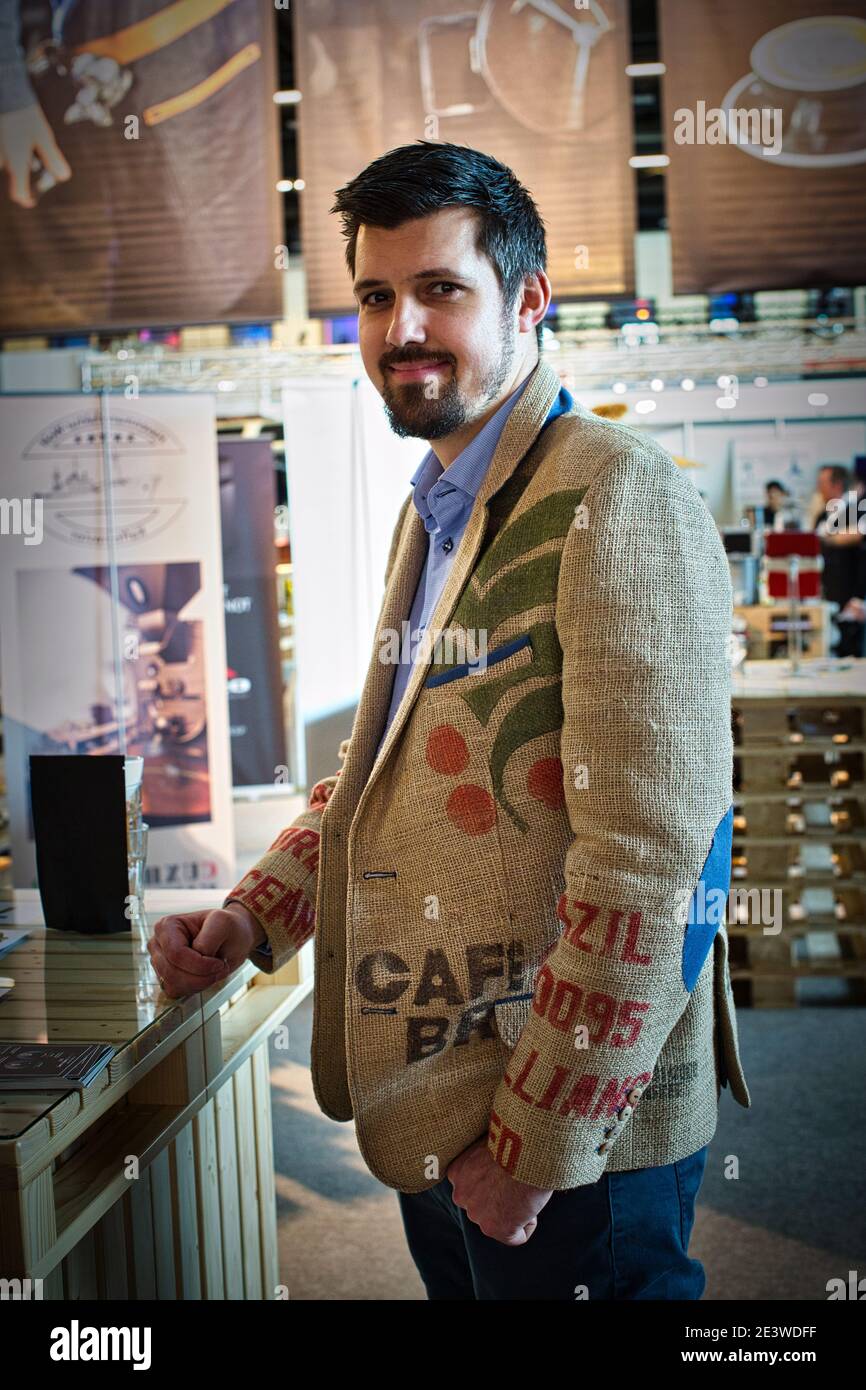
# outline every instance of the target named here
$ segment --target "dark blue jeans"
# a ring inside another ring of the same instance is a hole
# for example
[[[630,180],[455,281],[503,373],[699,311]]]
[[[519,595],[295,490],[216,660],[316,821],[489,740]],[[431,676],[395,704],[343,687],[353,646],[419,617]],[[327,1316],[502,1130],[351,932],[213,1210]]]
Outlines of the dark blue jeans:
[[[638,1299],[699,1300],[707,1282],[702,1264],[686,1254],[694,1219],[694,1206],[708,1157],[706,1147],[671,1165],[603,1174],[597,1183],[554,1193],[539,1214],[537,1227],[525,1246],[507,1246],[485,1235],[453,1201],[451,1184],[447,1178],[423,1193],[398,1195],[408,1246],[431,1300],[634,1300]]]

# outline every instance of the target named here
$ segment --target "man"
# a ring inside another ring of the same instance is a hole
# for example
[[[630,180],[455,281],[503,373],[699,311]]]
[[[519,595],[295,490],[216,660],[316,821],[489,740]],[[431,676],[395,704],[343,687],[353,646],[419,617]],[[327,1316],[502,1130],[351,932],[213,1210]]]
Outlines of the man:
[[[821,466],[818,477],[818,490],[824,506],[814,524],[820,538],[823,561],[822,594],[825,600],[837,605],[834,619],[841,635],[832,652],[837,657],[863,657],[866,628],[866,543],[861,526],[859,493],[862,485],[841,463]]]
[[[319,1105],[332,1119],[353,1119],[370,1171],[397,1190],[409,1245],[431,1299],[700,1298],[706,1277],[687,1251],[695,1200],[726,1079],[742,1105],[751,1103],[739,1062],[722,914],[730,877],[732,750],[726,644],[732,620],[728,567],[714,523],[691,483],[649,438],[580,408],[539,356],[539,330],[550,300],[543,226],[533,201],[508,168],[474,149],[422,141],[386,153],[337,193],[359,314],[360,353],[397,433],[431,441],[394,529],[376,644],[341,771],[313,788],[308,807],[228,896],[223,910],[162,919],[150,950],[170,994],[189,993],[219,978],[216,956],[234,970],[247,956],[269,973],[316,931],[313,1079]],[[387,664],[407,616],[415,638],[415,662]]]

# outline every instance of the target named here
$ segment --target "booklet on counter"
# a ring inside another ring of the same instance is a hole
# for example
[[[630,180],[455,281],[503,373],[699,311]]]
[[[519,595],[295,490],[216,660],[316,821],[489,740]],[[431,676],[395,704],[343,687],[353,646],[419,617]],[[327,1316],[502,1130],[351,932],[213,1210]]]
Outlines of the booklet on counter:
[[[30,936],[30,932],[25,929],[13,929],[0,927],[0,958]]]
[[[8,1090],[82,1090],[91,1083],[109,1062],[117,1049],[109,1045],[92,1043],[44,1044],[0,1042],[0,1092]]]

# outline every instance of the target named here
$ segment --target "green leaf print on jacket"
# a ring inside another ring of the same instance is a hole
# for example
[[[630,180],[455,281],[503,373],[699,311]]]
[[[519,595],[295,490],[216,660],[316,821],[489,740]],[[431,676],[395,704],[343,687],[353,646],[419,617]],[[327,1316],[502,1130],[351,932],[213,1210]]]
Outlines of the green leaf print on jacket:
[[[486,728],[501,701],[514,686],[528,679],[547,678],[547,684],[533,688],[505,715],[490,748],[489,763],[496,802],[522,832],[528,829],[526,821],[504,796],[505,770],[511,755],[530,740],[561,727],[562,713],[560,678],[562,655],[554,623],[557,586],[564,542],[585,489],[571,489],[547,495],[512,521],[506,521],[482,556],[455,609],[450,626],[487,634],[488,654],[492,647],[491,636],[508,620],[510,637],[516,636],[513,620],[523,613],[533,616],[525,631],[531,637],[532,662],[518,666],[499,677],[475,684],[472,673],[449,686]],[[460,663],[433,661],[430,675],[437,677]]]

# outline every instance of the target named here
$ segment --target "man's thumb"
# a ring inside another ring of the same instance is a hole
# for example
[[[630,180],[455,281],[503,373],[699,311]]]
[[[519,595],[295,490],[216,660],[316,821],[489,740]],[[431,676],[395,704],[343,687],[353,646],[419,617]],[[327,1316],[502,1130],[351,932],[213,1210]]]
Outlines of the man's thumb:
[[[216,909],[208,913],[200,930],[191,943],[192,947],[204,955],[215,956],[219,954],[220,950],[227,940],[234,921],[233,916],[222,909]]]

